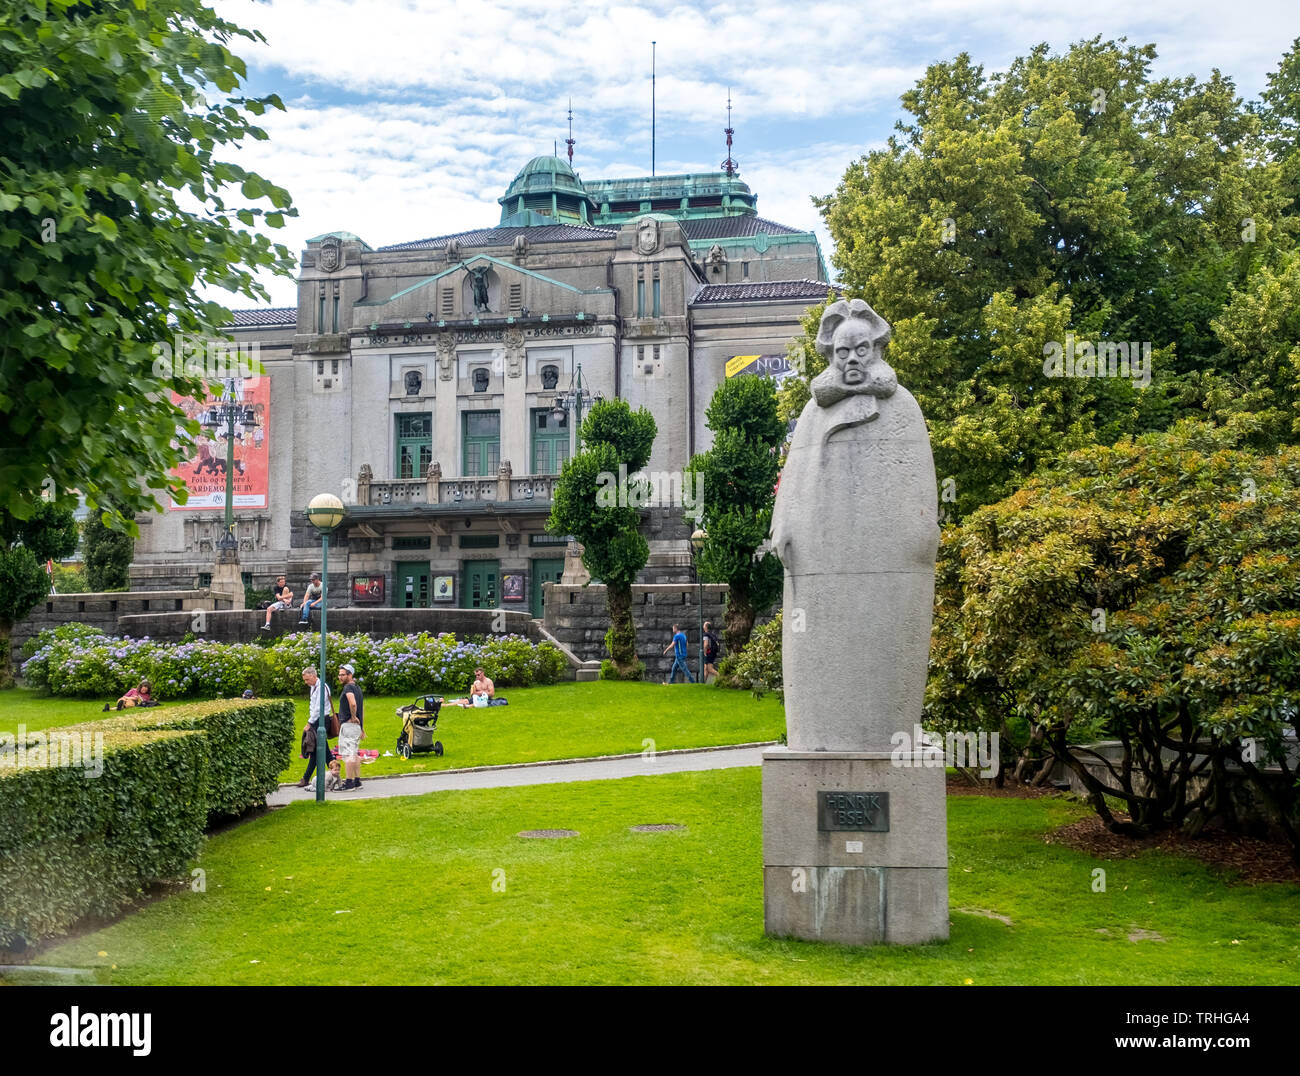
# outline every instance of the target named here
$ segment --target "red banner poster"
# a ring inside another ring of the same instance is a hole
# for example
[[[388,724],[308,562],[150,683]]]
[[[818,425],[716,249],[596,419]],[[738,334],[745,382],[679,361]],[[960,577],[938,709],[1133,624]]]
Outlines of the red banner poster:
[[[190,493],[184,505],[171,501],[170,510],[208,510],[224,508],[225,501],[229,418],[227,397],[208,394],[202,401],[173,394],[173,400],[189,417],[198,421],[201,427],[187,458],[171,473],[181,479]],[[265,508],[269,505],[269,423],[270,379],[266,376],[233,380],[234,425],[233,508]]]

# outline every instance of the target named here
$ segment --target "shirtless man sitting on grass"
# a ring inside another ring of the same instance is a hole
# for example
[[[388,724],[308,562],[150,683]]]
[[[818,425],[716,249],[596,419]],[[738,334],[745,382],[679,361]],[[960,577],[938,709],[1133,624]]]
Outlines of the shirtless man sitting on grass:
[[[470,691],[470,698],[461,698],[453,700],[452,704],[461,707],[486,706],[495,693],[494,681],[487,677],[482,668],[476,668],[475,673],[475,679]]]

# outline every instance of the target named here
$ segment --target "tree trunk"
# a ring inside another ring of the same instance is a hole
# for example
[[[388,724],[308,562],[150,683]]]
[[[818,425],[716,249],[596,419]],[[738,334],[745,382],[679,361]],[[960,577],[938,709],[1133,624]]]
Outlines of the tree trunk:
[[[732,581],[729,585],[728,598],[724,613],[724,641],[729,655],[738,655],[748,643],[753,630],[756,614],[751,602],[748,585],[743,581]]]
[[[610,620],[610,627],[605,639],[607,648],[620,678],[637,678],[639,674],[639,663],[636,651],[636,630],[631,610],[632,602],[631,586],[606,583],[607,604]]]
[[[11,662],[11,643],[12,621],[7,618],[0,618],[0,689],[12,688],[15,683]]]

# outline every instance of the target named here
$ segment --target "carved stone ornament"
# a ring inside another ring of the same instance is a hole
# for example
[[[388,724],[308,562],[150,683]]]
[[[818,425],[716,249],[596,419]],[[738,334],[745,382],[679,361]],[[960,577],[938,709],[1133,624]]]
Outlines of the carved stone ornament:
[[[506,367],[508,376],[513,378],[521,376],[523,367],[524,351],[524,335],[522,329],[514,327],[505,329],[503,340],[505,347]]]
[[[439,334],[437,345],[437,358],[439,369],[439,379],[446,381],[452,380],[456,358],[456,347],[454,335],[449,331],[444,331]]]
[[[317,266],[322,272],[332,273],[343,267],[344,258],[341,240],[336,236],[328,236],[322,241],[317,260]]]
[[[654,253],[659,249],[660,241],[660,228],[659,221],[645,216],[638,222],[637,231],[636,250],[643,255],[649,255]]]
[[[461,245],[459,240],[453,238],[448,240],[445,247],[445,252],[446,260],[450,263],[460,262],[461,258]]]
[[[708,270],[715,274],[721,274],[725,268],[726,262],[726,256],[719,244],[714,244],[707,253],[705,263]]]

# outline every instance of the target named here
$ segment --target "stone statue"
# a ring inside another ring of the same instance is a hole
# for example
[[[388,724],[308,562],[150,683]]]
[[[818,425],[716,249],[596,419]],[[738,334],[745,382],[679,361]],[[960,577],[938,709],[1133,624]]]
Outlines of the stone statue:
[[[763,757],[764,919],[767,934],[856,945],[921,944],[948,938],[946,803],[943,767],[926,767],[895,752],[897,732],[911,734],[920,723],[928,661],[938,530],[936,481],[928,433],[920,408],[882,357],[890,327],[861,299],[830,304],[820,324],[816,347],[830,365],[811,382],[812,397],[799,417],[773,508],[772,539],[784,568],[783,667],[788,746],[767,749]]]
[[[489,291],[487,278],[490,271],[490,266],[479,266],[474,268],[465,267],[471,278],[474,303],[477,311],[485,312],[489,311]]]
[[[928,433],[920,408],[882,356],[891,328],[863,300],[854,300],[834,302],[823,315],[816,344],[830,366],[812,381],[812,397],[799,417],[775,502],[772,527],[773,545],[786,570],[783,627],[784,686],[790,749],[838,752],[889,749],[892,735],[919,721],[927,670],[938,530],[936,481]]]

